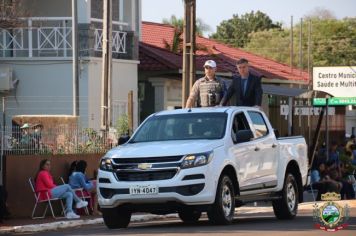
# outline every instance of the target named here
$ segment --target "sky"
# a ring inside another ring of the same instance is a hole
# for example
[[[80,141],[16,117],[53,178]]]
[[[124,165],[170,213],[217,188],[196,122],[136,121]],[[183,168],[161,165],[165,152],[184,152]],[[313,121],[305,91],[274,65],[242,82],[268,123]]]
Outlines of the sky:
[[[356,17],[356,0],[216,0],[196,0],[196,12],[197,18],[200,18],[211,27],[212,31],[205,34],[210,34],[216,31],[216,26],[220,24],[223,20],[228,20],[235,14],[241,15],[247,13],[259,10],[266,14],[275,22],[282,22],[284,26],[288,26],[289,28],[291,16],[293,16],[294,22],[299,22],[302,17],[313,12],[318,7],[319,7],[329,10],[339,19],[346,17]],[[184,4],[184,0],[142,0],[142,20],[161,23],[163,18],[168,18],[172,15],[179,17],[183,17]]]

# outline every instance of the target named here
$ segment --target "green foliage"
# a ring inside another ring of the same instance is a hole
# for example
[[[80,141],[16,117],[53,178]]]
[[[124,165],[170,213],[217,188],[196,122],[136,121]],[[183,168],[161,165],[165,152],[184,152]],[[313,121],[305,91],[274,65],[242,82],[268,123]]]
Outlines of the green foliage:
[[[116,128],[119,137],[121,136],[128,135],[129,133],[129,125],[128,118],[127,114],[123,114],[117,119],[115,128]]]
[[[170,19],[164,18],[162,21],[162,23],[167,24],[174,26],[177,30],[177,31],[182,33],[183,32],[184,22],[183,18],[178,18],[174,15],[172,15]],[[207,32],[211,30],[211,27],[205,23],[202,19],[198,18],[197,20],[196,18],[196,34],[201,36],[205,32]]]
[[[172,41],[171,42],[164,39],[163,42],[165,44],[165,48],[168,50],[177,54],[179,54],[183,52],[183,38],[182,36],[183,32],[184,22],[182,18],[178,18],[174,15],[172,15],[170,19],[163,19],[162,23],[172,25],[175,29]],[[196,34],[202,36],[203,32],[210,31],[210,26],[204,23],[201,19],[197,19],[196,22]],[[207,50],[203,45],[197,44],[196,45],[196,49],[205,51]]]
[[[356,169],[356,166],[352,165],[352,157],[346,153],[345,152],[341,152],[340,155],[340,162],[343,163],[344,167],[344,175],[349,175],[353,174]]]
[[[350,65],[356,64],[356,18],[348,18],[341,20],[331,19],[326,17],[324,18],[309,18],[312,26],[311,35],[311,60],[313,66],[327,66]],[[290,29],[274,30],[256,32],[249,34],[250,42],[246,45],[245,49],[256,54],[271,58],[283,63],[290,64]],[[308,26],[309,22],[304,22],[302,32],[302,51],[303,55],[302,59],[303,69],[307,69],[308,57]],[[300,51],[300,23],[294,27],[293,34],[294,48],[293,46],[294,53],[293,62],[295,67],[300,65],[299,53]]]
[[[269,30],[254,32],[249,35],[251,41],[246,45],[245,49],[254,53],[258,55],[264,56],[277,61],[287,63],[289,62],[289,47],[290,43],[289,36],[289,32],[283,30],[275,29],[271,29]]]
[[[234,14],[232,19],[227,20],[223,21],[217,28],[217,32],[210,37],[217,40],[231,45],[237,47],[244,47],[250,40],[249,33],[272,29],[276,28],[277,29],[281,29],[281,23],[273,23],[269,16],[262,12],[258,11],[256,13],[252,11],[249,13],[243,14],[240,18],[238,14]]]
[[[342,20],[329,19],[325,20],[320,20],[316,19],[312,20],[313,44],[313,61],[315,66],[325,66],[348,65],[356,65],[356,18],[347,18]]]
[[[171,25],[181,31],[183,31],[184,22],[182,18],[178,18],[174,15],[172,15],[170,19],[164,18],[162,21],[162,23],[166,24]]]

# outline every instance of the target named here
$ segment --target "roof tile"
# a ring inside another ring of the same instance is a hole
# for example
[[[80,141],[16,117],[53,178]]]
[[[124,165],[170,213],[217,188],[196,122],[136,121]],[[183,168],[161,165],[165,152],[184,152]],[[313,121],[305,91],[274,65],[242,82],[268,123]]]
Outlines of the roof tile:
[[[295,68],[292,70],[290,66],[249,52],[239,48],[232,47],[208,38],[197,36],[196,43],[202,45],[206,50],[196,50],[196,69],[202,68],[205,61],[209,59],[212,59],[216,61],[218,66],[218,71],[223,72],[236,72],[235,65],[236,60],[242,58],[246,58],[249,62],[251,66],[251,72],[255,74],[259,74],[271,79],[294,80],[300,80],[308,83],[309,78],[308,73]],[[147,70],[180,69],[182,66],[182,60],[181,55],[176,54],[166,49],[166,43],[171,44],[173,39],[175,29],[171,25],[142,21],[142,38],[140,44],[140,63],[139,68]]]

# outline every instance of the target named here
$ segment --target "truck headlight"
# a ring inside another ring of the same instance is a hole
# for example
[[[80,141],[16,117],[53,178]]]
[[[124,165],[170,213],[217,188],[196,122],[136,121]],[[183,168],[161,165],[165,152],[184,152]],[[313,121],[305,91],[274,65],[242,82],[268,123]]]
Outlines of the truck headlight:
[[[213,152],[211,150],[211,152],[195,154],[187,155],[184,158],[182,163],[181,164],[181,168],[183,169],[195,167],[202,166],[208,164],[211,160],[213,156]]]
[[[113,169],[112,165],[112,161],[111,158],[105,158],[105,157],[101,159],[100,164],[100,169],[103,170],[108,171],[112,171]]]

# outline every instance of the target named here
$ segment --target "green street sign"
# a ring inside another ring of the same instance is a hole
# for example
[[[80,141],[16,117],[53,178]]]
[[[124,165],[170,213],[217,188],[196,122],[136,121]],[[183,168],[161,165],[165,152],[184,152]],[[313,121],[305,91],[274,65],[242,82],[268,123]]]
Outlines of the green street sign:
[[[316,106],[325,106],[326,104],[326,99],[324,98],[313,98],[313,105]]]
[[[356,97],[347,98],[337,97],[332,97],[334,98],[329,98],[329,102],[328,100],[329,106],[339,106],[352,105],[356,105]],[[313,101],[313,105],[316,106],[325,106],[326,104],[326,99],[324,98],[314,98]]]

